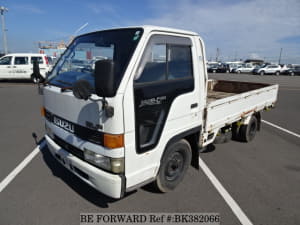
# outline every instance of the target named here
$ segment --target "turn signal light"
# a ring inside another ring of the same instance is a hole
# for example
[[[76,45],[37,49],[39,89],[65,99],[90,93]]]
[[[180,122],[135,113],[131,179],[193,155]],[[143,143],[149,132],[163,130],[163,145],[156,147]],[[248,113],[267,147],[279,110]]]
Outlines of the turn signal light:
[[[44,118],[46,115],[46,110],[43,106],[40,111],[41,111],[41,114]]]
[[[110,134],[104,134],[104,145],[105,147],[113,149],[116,148],[124,147],[124,135],[122,134],[118,135]]]

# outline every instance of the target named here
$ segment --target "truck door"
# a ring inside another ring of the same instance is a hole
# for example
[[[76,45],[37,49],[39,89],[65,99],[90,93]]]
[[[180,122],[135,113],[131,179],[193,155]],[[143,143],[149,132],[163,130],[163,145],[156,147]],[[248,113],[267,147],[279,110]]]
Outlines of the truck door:
[[[130,151],[130,157],[126,157],[126,170],[127,186],[131,186],[131,182],[143,181],[149,176],[153,175],[160,163],[160,158],[164,149],[158,146],[163,142],[167,142],[169,137],[163,137],[163,133],[168,132],[171,125],[173,130],[175,125],[177,130],[184,128],[194,123],[198,118],[193,115],[193,110],[197,110],[197,101],[200,99],[194,91],[195,85],[194,78],[192,54],[192,42],[190,38],[164,35],[153,35],[148,42],[141,59],[133,83],[134,107],[135,133],[135,155]]]
[[[171,44],[172,37],[167,43],[167,37],[153,37],[151,42],[146,50],[141,67],[141,73],[137,75],[134,86],[134,94],[136,130],[137,146],[138,152],[144,152],[148,150],[153,149],[159,140],[171,106],[175,98],[185,93],[193,91],[194,85],[192,66],[191,48],[187,38],[187,40],[179,38],[174,38],[174,44]],[[186,113],[190,113],[190,109],[188,109]]]
[[[31,67],[29,63],[28,57],[26,56],[15,56],[14,59],[13,67],[14,77],[17,78],[30,78],[31,72]]]
[[[4,78],[8,79],[13,78],[13,69],[11,64],[12,62],[12,56],[5,56],[7,57],[2,57],[0,60],[0,78]]]

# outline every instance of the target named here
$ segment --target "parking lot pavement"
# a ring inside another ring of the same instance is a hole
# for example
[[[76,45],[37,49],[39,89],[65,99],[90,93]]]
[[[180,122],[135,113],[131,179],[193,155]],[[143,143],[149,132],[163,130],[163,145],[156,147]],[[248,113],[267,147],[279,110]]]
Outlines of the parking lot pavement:
[[[173,192],[166,194],[159,194],[154,192],[149,186],[140,189],[126,196],[124,199],[116,200],[106,197],[85,184],[72,174],[66,170],[52,157],[47,149],[43,149],[42,154],[39,154],[26,168],[0,195],[0,221],[4,224],[45,224],[49,225],[56,224],[79,224],[79,214],[83,212],[186,212],[215,212],[220,213],[224,224],[239,224],[237,218],[232,214],[230,210],[203,173],[190,168],[184,182]],[[15,212],[18,212],[18,217],[15,216]],[[193,180],[192,185],[189,181]]]
[[[0,111],[0,135],[1,133],[0,142],[1,149],[0,154],[0,180],[4,179],[32,150],[35,146],[35,142],[32,136],[32,132],[38,134],[38,138],[42,137],[44,133],[43,125],[40,113],[41,99],[39,95],[37,95],[37,89],[33,84],[27,83],[16,83],[0,82],[0,100],[1,104]]]
[[[300,159],[300,155],[299,151],[300,141],[296,139],[292,141],[288,134],[284,134],[275,130],[273,128],[263,124],[262,130],[252,143],[246,143],[232,142],[220,145],[215,145],[216,149],[215,151],[201,155],[207,164],[213,171],[220,181],[230,193],[254,224],[300,224],[299,212],[300,204],[300,179],[299,174],[300,168],[299,163]]]
[[[216,212],[221,214],[221,224],[235,225],[240,223],[237,218],[206,176],[203,171],[190,168],[184,181],[175,191],[165,194],[155,193],[151,187],[147,186],[127,195],[124,199],[116,200],[108,198],[86,185],[55,161],[45,147],[0,194],[0,224],[79,224],[79,214],[84,212]],[[211,151],[200,156],[228,192],[254,224],[282,224],[293,225],[300,224],[300,193],[299,166],[300,154],[299,150],[300,139],[279,130],[264,123],[262,129],[253,142],[247,144],[232,141],[226,144],[216,145]],[[40,138],[43,133],[43,123],[39,114],[40,98],[32,85],[10,85],[0,83],[1,112],[1,123],[0,132],[8,140],[0,139],[1,149],[9,149],[0,151],[0,182],[21,161],[36,147],[30,134],[35,131]],[[279,101],[275,109],[262,115],[264,119],[298,133],[299,121],[296,116],[299,109],[296,97],[300,95],[300,77],[286,77],[240,75],[234,75],[236,79],[255,81],[259,78],[266,82],[270,79],[278,80],[282,85],[280,89]],[[214,78],[230,79],[231,75],[217,74]],[[24,120],[18,119],[19,113]],[[290,88],[286,91],[283,87]],[[295,80],[286,80],[291,78]]]

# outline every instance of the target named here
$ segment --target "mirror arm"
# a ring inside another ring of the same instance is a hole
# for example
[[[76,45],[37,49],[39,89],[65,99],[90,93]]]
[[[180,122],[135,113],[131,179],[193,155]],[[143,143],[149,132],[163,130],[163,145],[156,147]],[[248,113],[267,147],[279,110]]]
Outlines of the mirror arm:
[[[110,118],[114,116],[114,107],[108,105],[108,103],[106,99],[105,98],[104,96],[102,99],[100,99],[96,100],[91,98],[90,96],[89,99],[89,100],[94,102],[101,101],[102,103],[102,109],[107,117]]]
[[[105,98],[104,96],[102,99],[102,110],[104,110],[105,114],[108,118],[110,118],[114,116],[114,109],[113,107],[108,105],[108,103]]]

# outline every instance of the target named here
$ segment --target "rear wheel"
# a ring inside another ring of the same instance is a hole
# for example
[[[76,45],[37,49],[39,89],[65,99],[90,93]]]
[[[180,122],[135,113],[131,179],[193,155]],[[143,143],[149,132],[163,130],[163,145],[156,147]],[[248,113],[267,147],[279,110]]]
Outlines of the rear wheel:
[[[216,70],[211,71],[214,73],[216,73]]]
[[[291,72],[290,75],[293,76],[295,75],[294,72]]]
[[[185,140],[183,139],[171,145],[166,149],[162,158],[160,168],[156,180],[156,185],[158,189],[162,192],[167,192],[173,190],[182,180],[191,162],[192,154],[190,144]]]
[[[248,142],[252,141],[254,138],[258,129],[258,122],[256,117],[254,116],[252,116],[248,124],[246,125],[242,125],[240,128],[239,132],[239,136],[241,140],[241,141]]]
[[[278,76],[280,75],[280,72],[278,71],[276,71],[275,75]]]
[[[260,74],[262,77],[264,75],[264,71],[261,71]]]
[[[237,73],[240,74],[242,72],[239,70],[237,70]]]

